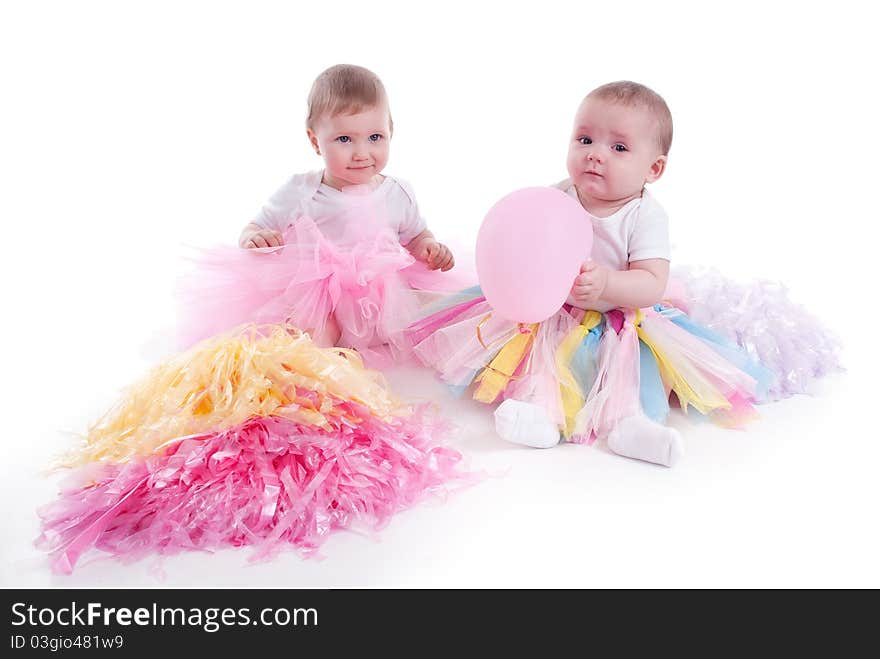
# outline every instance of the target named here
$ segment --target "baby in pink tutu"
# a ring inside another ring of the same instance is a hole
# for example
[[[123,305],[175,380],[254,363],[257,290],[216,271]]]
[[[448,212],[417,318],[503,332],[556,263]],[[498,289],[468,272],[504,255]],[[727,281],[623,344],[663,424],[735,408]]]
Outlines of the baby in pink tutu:
[[[753,403],[795,392],[779,387],[780,382],[805,380],[828,371],[834,362],[829,343],[820,338],[811,346],[799,344],[800,361],[788,357],[784,335],[792,324],[776,321],[777,332],[763,323],[762,350],[740,338],[754,336],[743,315],[725,314],[725,327],[714,326],[712,314],[702,313],[701,324],[693,321],[682,309],[700,312],[713,307],[705,301],[669,294],[670,254],[667,214],[645,187],[663,176],[672,139],[672,116],[663,98],[643,85],[625,80],[600,86],[585,97],[576,113],[566,164],[570,177],[556,186],[581,203],[593,226],[592,259],[583,263],[565,305],[546,321],[529,325],[500,319],[477,286],[451,297],[409,328],[407,334],[418,357],[459,390],[471,388],[476,401],[501,404],[494,411],[496,431],[504,441],[547,449],[560,441],[591,442],[601,438],[617,454],[671,467],[683,452],[681,434],[666,424],[671,397],[686,411],[689,407],[726,426],[737,426],[754,416]],[[775,314],[799,323],[803,335],[822,336],[821,326],[784,298],[773,299]],[[725,296],[727,310],[743,306]]]
[[[310,333],[319,345],[354,347],[369,356],[376,348],[404,346],[396,337],[430,295],[439,291],[451,292],[465,283],[446,273],[456,264],[449,248],[435,239],[419,210],[412,188],[405,181],[382,174],[388,160],[393,127],[387,94],[381,80],[369,70],[355,65],[336,65],[319,74],[308,97],[307,136],[314,151],[325,160],[323,170],[294,175],[269,200],[241,234],[238,247],[207,250],[181,288],[181,338],[185,345],[246,322],[293,324]]]

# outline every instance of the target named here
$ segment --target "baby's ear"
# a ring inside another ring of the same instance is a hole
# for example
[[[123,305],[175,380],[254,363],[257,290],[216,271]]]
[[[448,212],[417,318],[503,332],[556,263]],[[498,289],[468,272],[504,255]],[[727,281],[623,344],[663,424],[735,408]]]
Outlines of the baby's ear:
[[[321,154],[316,134],[312,130],[307,128],[307,135],[310,142],[312,146],[316,153],[320,156]]]
[[[667,156],[661,155],[653,162],[649,170],[648,176],[646,178],[646,183],[652,183],[660,178],[665,170],[667,160]]]

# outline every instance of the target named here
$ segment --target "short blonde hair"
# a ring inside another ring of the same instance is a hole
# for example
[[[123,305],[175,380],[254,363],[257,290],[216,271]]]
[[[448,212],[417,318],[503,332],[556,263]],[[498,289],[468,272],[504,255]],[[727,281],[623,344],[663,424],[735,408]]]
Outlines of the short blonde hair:
[[[308,96],[308,112],[306,122],[307,128],[313,129],[316,122],[322,117],[343,114],[355,114],[364,109],[372,108],[383,104],[388,106],[388,100],[385,88],[378,76],[364,67],[346,64],[339,64],[331,67],[322,72],[315,80]],[[389,108],[389,124],[391,120]]]
[[[664,99],[654,91],[642,84],[630,81],[619,81],[605,84],[591,91],[586,98],[598,99],[631,107],[641,107],[647,109],[657,121],[657,142],[663,156],[667,155],[671,147],[673,132],[673,127],[671,113]]]

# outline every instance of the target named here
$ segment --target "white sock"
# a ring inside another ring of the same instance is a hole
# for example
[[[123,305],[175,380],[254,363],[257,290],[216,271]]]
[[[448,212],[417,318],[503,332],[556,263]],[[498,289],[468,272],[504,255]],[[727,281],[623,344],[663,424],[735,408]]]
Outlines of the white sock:
[[[498,406],[494,413],[496,431],[501,438],[509,442],[537,448],[550,448],[559,444],[560,436],[558,426],[550,418],[546,411],[541,406],[512,399],[507,399]]]
[[[671,467],[683,455],[683,443],[680,433],[676,430],[651,420],[642,414],[638,414],[626,418],[619,422],[610,433],[607,439],[607,443],[610,450],[619,455]]]

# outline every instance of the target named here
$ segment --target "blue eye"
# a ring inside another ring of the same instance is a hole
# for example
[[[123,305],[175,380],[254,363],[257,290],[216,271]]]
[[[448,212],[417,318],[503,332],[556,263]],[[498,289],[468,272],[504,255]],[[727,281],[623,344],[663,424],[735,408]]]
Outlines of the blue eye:
[[[372,142],[377,142],[379,141],[384,137],[380,134],[376,133],[369,136],[369,140]]]
[[[583,145],[587,145],[592,144],[592,142],[591,138],[587,137],[581,137],[577,140]]]
[[[336,142],[337,141],[344,144],[350,142],[351,140],[352,139],[348,136],[343,135],[336,138]]]
[[[628,150],[625,145],[619,143],[612,146],[613,150],[617,151],[618,152],[624,152]]]

